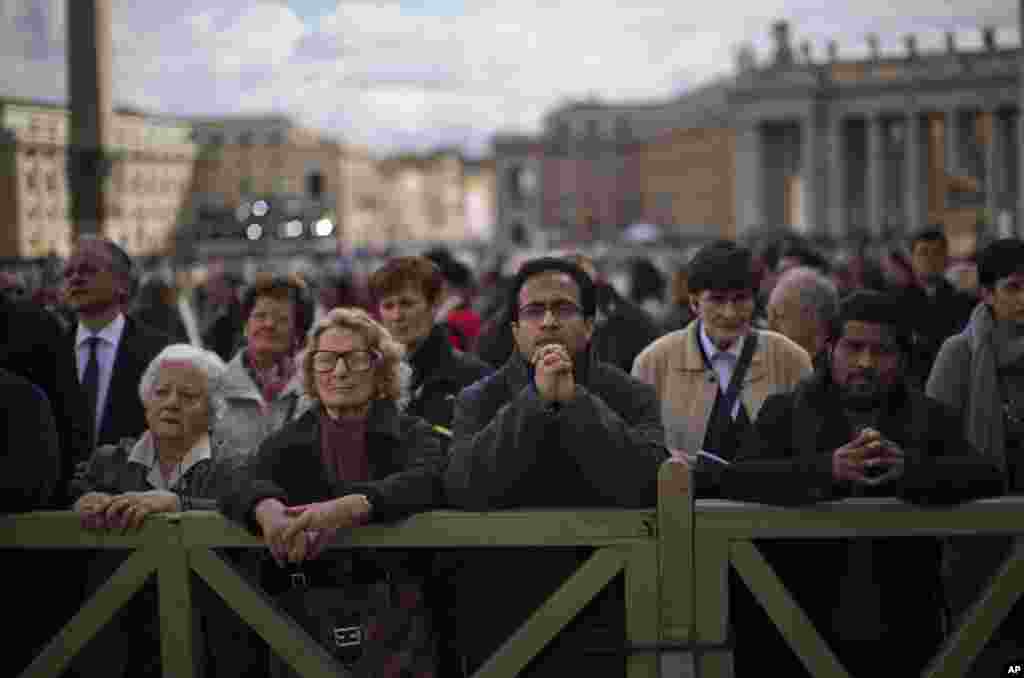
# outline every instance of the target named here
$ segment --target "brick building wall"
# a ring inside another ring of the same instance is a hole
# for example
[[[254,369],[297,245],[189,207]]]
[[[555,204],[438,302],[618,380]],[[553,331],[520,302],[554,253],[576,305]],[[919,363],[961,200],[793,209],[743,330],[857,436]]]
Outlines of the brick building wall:
[[[641,220],[662,226],[668,225],[718,227],[721,237],[736,237],[735,200],[735,132],[721,127],[677,130],[656,139],[638,151],[641,204]]]

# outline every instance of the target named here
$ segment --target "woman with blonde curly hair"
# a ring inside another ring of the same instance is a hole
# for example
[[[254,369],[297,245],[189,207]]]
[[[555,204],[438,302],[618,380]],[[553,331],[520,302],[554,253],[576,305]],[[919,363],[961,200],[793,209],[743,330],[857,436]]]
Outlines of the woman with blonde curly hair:
[[[268,568],[264,580],[269,593],[282,594],[297,580],[305,586],[343,591],[343,599],[366,602],[350,610],[337,610],[347,616],[346,628],[359,629],[352,637],[359,640],[336,657],[356,675],[377,675],[383,667],[408,669],[412,675],[432,674],[435,654],[432,626],[422,597],[423,576],[413,555],[392,551],[333,551],[319,558],[337,530],[357,528],[370,522],[394,520],[441,505],[440,475],[443,459],[440,441],[424,420],[401,413],[398,402],[403,395],[402,348],[385,329],[361,309],[336,308],[313,327],[301,357],[301,372],[307,395],[316,402],[306,413],[266,439],[242,468],[233,490],[221,498],[221,511],[263,538],[279,568]]]

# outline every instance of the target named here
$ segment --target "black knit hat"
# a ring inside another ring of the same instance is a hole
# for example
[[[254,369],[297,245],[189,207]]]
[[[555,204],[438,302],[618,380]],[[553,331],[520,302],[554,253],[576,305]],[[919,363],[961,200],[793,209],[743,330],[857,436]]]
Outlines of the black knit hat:
[[[1018,272],[1024,272],[1024,241],[1017,238],[1006,238],[993,241],[978,254],[977,262],[979,286],[991,288],[1001,279]]]
[[[836,341],[842,336],[846,323],[856,321],[887,326],[901,348],[905,351],[910,349],[912,338],[911,328],[906,323],[906,313],[896,297],[890,294],[874,291],[857,291],[847,296],[841,301],[838,313],[832,322],[831,335],[832,341]]]

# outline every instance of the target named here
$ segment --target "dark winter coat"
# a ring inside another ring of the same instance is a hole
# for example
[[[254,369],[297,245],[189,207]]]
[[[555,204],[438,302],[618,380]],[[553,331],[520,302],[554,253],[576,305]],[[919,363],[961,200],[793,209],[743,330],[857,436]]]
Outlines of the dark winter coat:
[[[93,450],[91,442],[93,425],[85,396],[79,384],[74,352],[62,338],[61,328],[56,319],[42,309],[27,302],[13,301],[0,294],[0,367],[20,376],[38,386],[48,399],[56,426],[60,451],[60,480],[55,490],[50,508],[66,507],[67,485],[73,475],[76,463],[88,459]]]
[[[535,390],[525,361],[517,353],[495,374],[462,391],[455,405],[454,433],[444,485],[450,503],[462,509],[479,510],[525,507],[643,507],[656,505],[658,467],[667,458],[659,409],[653,389],[610,365],[585,358],[577,363],[575,398],[556,410],[546,406]],[[530,550],[520,549],[487,549],[464,554],[457,576],[457,646],[471,671],[480,665],[589,556],[590,548]],[[523,676],[623,675],[623,655],[606,654],[621,650],[624,640],[621,581],[605,590],[530,664]]]
[[[977,300],[958,290],[944,278],[937,283],[935,295],[930,297],[924,289],[916,285],[903,288],[897,293],[900,303],[904,309],[904,316],[913,333],[913,346],[908,368],[908,380],[917,388],[923,389],[938,352],[945,339],[962,331],[967,323]]]
[[[444,460],[438,435],[422,419],[400,413],[393,401],[375,400],[371,405],[367,427],[366,451],[369,463],[369,480],[362,482],[333,481],[321,459],[321,417],[327,416],[318,405],[267,438],[241,468],[233,490],[222,497],[221,511],[256,534],[261,532],[252,512],[261,499],[276,498],[289,506],[323,501],[353,493],[365,494],[373,507],[372,520],[387,522],[441,505],[441,476]],[[384,629],[381,637],[367,630],[382,646],[376,650],[388,655],[373,661],[395,662],[394,666],[404,670],[433,665],[434,635],[426,605],[419,596],[430,567],[431,551],[377,550],[331,551],[303,564],[302,569],[314,587],[341,587],[358,579],[365,583],[374,582],[376,624]],[[263,567],[263,584],[270,594],[281,594],[287,587],[287,572],[275,566]]]
[[[321,438],[320,417],[325,415],[321,407],[314,407],[266,439],[239,471],[233,490],[222,497],[221,510],[230,518],[244,525],[256,535],[260,529],[252,511],[262,499],[276,498],[289,505],[313,503],[355,493],[365,494],[373,507],[373,520],[388,522],[440,506],[442,498],[441,475],[444,461],[438,437],[423,420],[400,413],[392,401],[376,400],[371,404],[367,432],[367,451],[371,480],[364,482],[332,482],[321,459]]]
[[[1000,493],[1001,480],[995,465],[973,453],[955,416],[944,405],[912,389],[895,389],[884,404],[878,430],[902,448],[907,456],[904,477],[876,488],[858,488],[832,480],[832,452],[855,437],[831,380],[823,371],[801,383],[793,392],[769,397],[758,416],[754,432],[736,463],[722,471],[722,495],[731,499],[794,506],[841,499],[852,496],[894,496],[920,504],[947,504]],[[902,675],[918,674],[941,640],[943,602],[939,576],[940,554],[937,541],[926,537],[875,538],[867,542],[844,539],[804,541],[761,540],[760,547],[801,606],[853,675],[872,667]],[[852,592],[858,601],[878,600],[884,630],[878,642],[853,641],[838,636],[837,625],[843,622],[832,615],[840,606],[840,592]],[[844,580],[855,553],[865,553],[864,545],[870,554],[870,579],[860,571]],[[881,662],[890,657],[900,657],[902,669]]]
[[[441,427],[447,431],[451,430],[455,400],[461,390],[493,372],[493,368],[475,356],[453,348],[442,326],[435,326],[431,333],[409,357],[408,361],[413,370],[411,386],[412,396],[405,409],[408,414],[421,417],[432,425]]]

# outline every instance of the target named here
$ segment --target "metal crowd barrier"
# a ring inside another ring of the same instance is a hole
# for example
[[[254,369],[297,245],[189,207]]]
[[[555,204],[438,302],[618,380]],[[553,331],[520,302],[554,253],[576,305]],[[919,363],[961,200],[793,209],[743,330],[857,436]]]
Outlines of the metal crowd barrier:
[[[732,674],[731,654],[727,647],[728,567],[731,562],[806,666],[819,678],[848,676],[751,541],[774,538],[822,538],[906,535],[1024,535],[1024,498],[1010,497],[939,509],[914,507],[894,500],[851,500],[796,509],[708,500],[694,502],[689,492],[689,473],[682,465],[667,461],[660,470],[658,507],[650,510],[517,510],[483,513],[440,511],[417,515],[395,526],[367,526],[342,536],[331,548],[398,547],[402,548],[595,547],[592,556],[519,628],[475,674],[479,678],[513,677],[619,573],[624,572],[629,678],[658,677],[661,655],[676,657],[671,674],[721,678]],[[262,592],[237,573],[213,549],[220,547],[264,548],[262,542],[214,512],[193,512],[149,517],[141,532],[127,536],[83,531],[71,512],[40,512],[0,517],[0,548],[59,548],[128,549],[134,552],[72,618],[23,672],[25,678],[55,678],[154,572],[157,578],[164,676],[195,678],[191,572],[195,572],[303,678],[325,678],[345,675],[325,650]],[[930,678],[961,676],[1024,589],[1024,539],[1018,538],[1015,549],[925,673]]]

